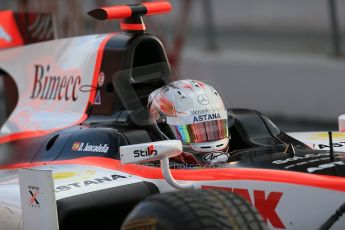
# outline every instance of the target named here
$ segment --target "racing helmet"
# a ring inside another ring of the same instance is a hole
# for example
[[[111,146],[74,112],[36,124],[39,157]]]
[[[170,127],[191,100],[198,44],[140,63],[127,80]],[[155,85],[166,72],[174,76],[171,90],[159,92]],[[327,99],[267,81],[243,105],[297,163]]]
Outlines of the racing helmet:
[[[229,140],[227,111],[219,94],[213,87],[200,81],[194,80],[179,80],[171,83],[152,92],[148,99],[148,107],[151,117],[154,121],[159,131],[166,138],[173,136],[173,138],[181,140],[184,145],[189,145],[194,151],[202,152],[221,151],[228,147]]]

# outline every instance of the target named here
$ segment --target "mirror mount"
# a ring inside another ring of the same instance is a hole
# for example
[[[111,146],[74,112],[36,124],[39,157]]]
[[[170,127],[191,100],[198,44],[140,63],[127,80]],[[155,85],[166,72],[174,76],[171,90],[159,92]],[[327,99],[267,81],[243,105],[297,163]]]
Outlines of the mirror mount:
[[[121,163],[123,164],[148,162],[160,160],[160,165],[164,178],[168,184],[177,189],[181,190],[185,190],[194,189],[196,185],[189,183],[180,183],[174,179],[171,173],[169,162],[169,158],[177,156],[182,153],[182,144],[180,140],[166,140],[162,141],[152,142],[133,145],[123,146],[120,147],[120,153]]]
[[[177,189],[182,190],[191,190],[195,188],[194,184],[190,183],[180,183],[176,181],[173,177],[171,173],[169,162],[169,158],[167,157],[166,157],[161,160],[160,160],[162,172],[164,177],[168,184]]]

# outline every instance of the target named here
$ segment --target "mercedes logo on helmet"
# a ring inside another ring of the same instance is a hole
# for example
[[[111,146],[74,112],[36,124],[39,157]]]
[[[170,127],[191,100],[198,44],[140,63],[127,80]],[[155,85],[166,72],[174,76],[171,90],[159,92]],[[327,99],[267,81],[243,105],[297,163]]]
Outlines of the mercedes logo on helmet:
[[[209,99],[207,95],[203,94],[202,94],[198,96],[197,99],[198,102],[203,105],[208,105],[209,103]]]

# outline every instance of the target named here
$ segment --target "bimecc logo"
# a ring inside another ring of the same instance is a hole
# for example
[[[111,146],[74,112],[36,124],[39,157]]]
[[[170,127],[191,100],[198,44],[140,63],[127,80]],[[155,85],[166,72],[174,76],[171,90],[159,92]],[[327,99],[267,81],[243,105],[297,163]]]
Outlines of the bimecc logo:
[[[68,75],[58,76],[62,74],[54,73],[50,73],[51,69],[50,65],[42,66],[44,65],[35,65],[34,83],[33,86],[31,96],[32,99],[51,100],[59,100],[71,101],[69,100],[76,101],[78,98],[78,93],[79,87],[81,83],[81,77],[79,76]]]
[[[109,148],[110,147],[106,144],[92,145],[88,143],[87,142],[85,146],[85,143],[81,142],[74,142],[71,149],[73,151],[91,152],[106,153],[108,152]]]
[[[135,158],[139,157],[154,156],[158,154],[157,150],[155,150],[153,145],[151,145],[146,148],[147,149],[142,149],[134,150],[134,156]]]

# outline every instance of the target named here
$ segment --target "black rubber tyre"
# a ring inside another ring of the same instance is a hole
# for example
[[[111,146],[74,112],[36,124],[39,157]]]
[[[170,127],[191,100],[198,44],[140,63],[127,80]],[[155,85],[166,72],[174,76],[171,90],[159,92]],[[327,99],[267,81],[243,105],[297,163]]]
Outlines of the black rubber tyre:
[[[182,191],[159,194],[148,198],[136,206],[127,217],[122,226],[121,230],[174,230],[226,230],[233,229],[258,230],[269,229],[263,221],[261,217],[258,213],[247,201],[235,194],[223,191],[205,190],[197,190],[195,191]]]

